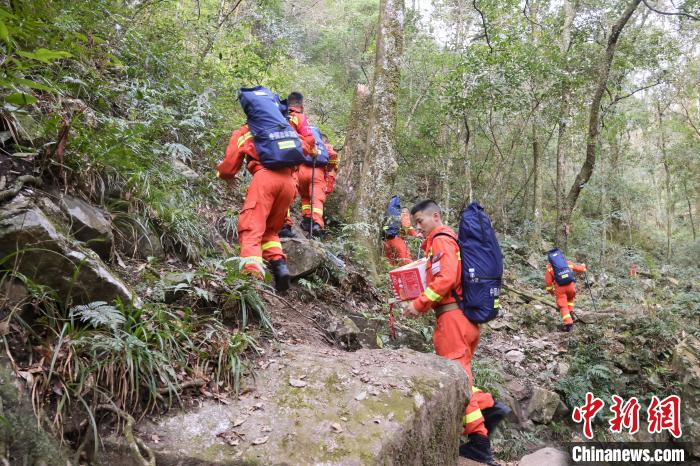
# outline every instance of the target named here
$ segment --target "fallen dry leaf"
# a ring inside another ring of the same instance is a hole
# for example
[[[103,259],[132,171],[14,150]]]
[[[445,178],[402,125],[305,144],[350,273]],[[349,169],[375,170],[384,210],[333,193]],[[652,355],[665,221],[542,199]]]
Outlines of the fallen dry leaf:
[[[344,431],[343,430],[342,426],[338,423],[332,423],[331,426],[332,430],[336,433],[340,433]]]
[[[158,444],[160,441],[160,437],[156,434],[152,434],[151,437],[151,441],[152,439],[153,443]]]
[[[367,396],[367,392],[363,391],[361,392],[355,396],[355,400],[360,401],[364,400]]]
[[[269,440],[269,436],[263,436],[265,437],[260,437],[253,440],[252,444],[255,445],[260,445],[265,443]]]
[[[9,322],[7,321],[4,321],[0,322],[0,337],[4,336],[9,334],[10,330]]]

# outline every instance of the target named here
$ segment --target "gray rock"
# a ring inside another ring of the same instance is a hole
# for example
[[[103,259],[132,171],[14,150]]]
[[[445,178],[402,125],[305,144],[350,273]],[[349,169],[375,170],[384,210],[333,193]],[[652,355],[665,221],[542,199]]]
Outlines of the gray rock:
[[[616,358],[614,362],[616,366],[620,368],[623,372],[632,374],[637,373],[641,370],[641,365],[639,360],[639,356],[628,353],[623,353]]]
[[[528,417],[534,422],[544,424],[549,423],[552,419],[561,401],[558,394],[549,390],[539,387],[534,387],[533,393],[528,405]]]
[[[91,251],[83,250],[60,233],[44,213],[27,197],[20,195],[4,205],[0,213],[0,258],[8,257],[12,254],[11,260],[15,263],[18,271],[37,283],[48,286],[55,290],[64,301],[78,304],[101,300],[111,302],[118,298],[124,301],[131,301],[133,294],[118,278],[111,274],[99,258]]]
[[[323,264],[326,259],[326,255],[319,242],[315,241],[311,241],[301,238],[282,238],[283,249],[288,259],[288,265],[291,277],[296,278],[302,277],[312,273]]]
[[[468,394],[463,389],[467,381],[464,371],[454,362],[429,354],[407,350],[360,350],[354,353],[303,346],[286,346],[278,359],[256,374],[255,395],[233,398],[228,406],[208,400],[190,412],[172,412],[152,421],[143,420],[137,426],[140,437],[154,450],[158,465],[195,464],[237,465],[242,464],[312,464],[357,465],[363,464],[410,465],[456,465],[462,417]],[[104,439],[106,464],[134,465],[122,438],[111,436]],[[304,387],[290,386],[289,379],[305,381]],[[158,435],[158,444],[152,441],[154,433]],[[225,438],[231,438],[236,447],[226,442]],[[360,379],[371,380],[371,385]]]
[[[505,354],[505,358],[509,361],[515,364],[519,364],[521,362],[525,359],[525,357],[524,353],[518,350],[510,350]]]
[[[180,272],[168,272],[161,278],[164,288],[164,302],[168,304],[172,303],[183,296],[187,294],[187,290],[194,276],[194,273]]]
[[[682,402],[681,410],[682,414],[681,419],[683,432],[682,436],[678,441],[682,442],[686,439],[700,439],[700,339],[690,335],[675,347],[671,365],[682,387],[680,395]],[[691,451],[694,456],[700,457],[700,442],[693,442]]]
[[[107,213],[100,209],[91,205],[83,200],[75,197],[66,195],[61,198],[60,202],[61,206],[69,218],[71,232],[75,238],[85,243],[87,247],[93,250],[103,259],[107,259],[111,256],[111,251],[114,239],[111,229],[111,223],[107,219]]]
[[[200,178],[199,174],[187,165],[181,161],[174,158],[172,162],[173,164],[173,169],[185,178],[189,180],[195,180]]]
[[[567,453],[561,450],[550,447],[546,447],[523,457],[518,464],[520,466],[568,466],[569,458]]]
[[[326,330],[334,338],[346,349],[355,350],[360,347],[360,342],[359,342],[361,331],[355,322],[349,316],[344,316],[341,318],[331,320]]]
[[[161,260],[165,258],[165,253],[159,237],[147,222],[140,221],[126,214],[119,214],[119,221],[115,221],[115,226],[117,234],[115,241],[117,247],[124,255],[141,259],[146,259],[149,257],[154,257]]]
[[[62,466],[68,464],[66,452],[62,451],[55,439],[42,429],[34,414],[32,406],[32,398],[25,388],[25,379],[17,378],[11,364],[3,353],[0,357],[0,417],[3,421],[0,439],[0,446],[5,464],[29,464],[33,465]],[[10,455],[5,459],[4,454]]]
[[[655,286],[655,284],[654,280],[649,278],[650,279],[643,279],[639,280],[639,285],[640,283],[641,287],[645,292],[654,290]]]

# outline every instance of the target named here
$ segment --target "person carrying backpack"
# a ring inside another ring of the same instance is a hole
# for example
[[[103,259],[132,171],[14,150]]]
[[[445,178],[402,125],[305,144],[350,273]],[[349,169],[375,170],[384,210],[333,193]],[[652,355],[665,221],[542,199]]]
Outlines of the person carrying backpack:
[[[248,170],[252,175],[252,180],[247,190],[243,207],[238,218],[238,236],[240,247],[241,267],[244,272],[262,280],[264,276],[263,263],[267,260],[268,267],[275,280],[275,286],[278,291],[286,291],[289,286],[289,272],[286,259],[278,234],[296,192],[296,168],[304,159],[301,140],[280,111],[281,103],[278,96],[262,86],[252,88],[242,88],[239,92],[239,99],[248,121],[232,133],[223,160],[217,167],[217,177],[227,181],[231,189],[237,186],[237,175],[245,161]]]
[[[411,254],[404,240],[405,230],[404,226],[406,215],[402,214],[405,209],[401,208],[399,196],[394,195],[390,200],[387,210],[388,223],[383,228],[382,232],[383,248],[384,254],[391,266],[401,266],[409,263],[413,261]],[[410,219],[408,219],[408,225],[410,228]]]
[[[573,329],[573,321],[571,313],[574,309],[574,299],[576,295],[574,272],[578,273],[582,273],[586,271],[586,264],[577,264],[566,259],[562,251],[558,248],[554,248],[548,252],[548,262],[545,273],[545,290],[552,295],[556,297],[556,304],[560,311],[564,326],[564,332],[571,332]]]
[[[479,342],[480,336],[479,326],[466,317],[459,304],[462,294],[462,268],[458,238],[453,229],[442,223],[440,207],[433,200],[425,200],[415,205],[410,212],[419,230],[426,236],[421,247],[429,261],[426,270],[426,287],[423,293],[407,305],[404,311],[406,317],[415,318],[433,309],[436,315],[436,322],[433,339],[435,351],[439,356],[458,362],[467,374],[471,388],[472,395],[463,417],[463,435],[469,436],[469,441],[460,446],[460,456],[489,464],[495,464],[490,445],[488,426],[492,428],[510,411],[504,404],[494,402],[492,395],[473,386],[471,362]]]

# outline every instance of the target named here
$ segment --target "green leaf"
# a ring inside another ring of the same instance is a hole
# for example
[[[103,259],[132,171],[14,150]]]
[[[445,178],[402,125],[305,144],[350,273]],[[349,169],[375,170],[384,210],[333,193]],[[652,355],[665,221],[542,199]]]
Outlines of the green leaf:
[[[2,39],[6,42],[9,43],[9,32],[6,25],[2,22],[0,22],[0,39]]]
[[[17,54],[23,57],[40,61],[48,64],[52,61],[64,58],[69,58],[73,56],[69,52],[61,51],[55,51],[43,48],[39,48],[34,52],[19,51]]]
[[[15,105],[29,105],[38,102],[38,99],[33,96],[29,94],[21,93],[14,93],[10,95],[5,97],[4,96],[4,101]]]
[[[50,92],[54,92],[55,90],[54,88],[43,84],[32,81],[27,79],[19,78],[12,78],[12,81],[16,84],[20,85],[39,90]]]

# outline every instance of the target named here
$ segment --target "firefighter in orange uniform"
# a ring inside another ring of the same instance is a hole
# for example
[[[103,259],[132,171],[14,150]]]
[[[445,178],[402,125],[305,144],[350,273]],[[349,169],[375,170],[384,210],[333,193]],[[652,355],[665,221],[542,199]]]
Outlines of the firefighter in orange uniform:
[[[412,262],[413,260],[406,244],[402,237],[389,234],[389,227],[385,227],[382,233],[383,233],[384,245],[383,243],[384,254],[391,266],[401,266]]]
[[[564,331],[569,332],[573,330],[573,321],[571,313],[574,309],[574,299],[576,295],[575,280],[566,285],[558,285],[554,278],[554,271],[552,265],[548,262],[545,273],[545,288],[547,292],[556,297],[556,304],[560,311],[564,326]],[[577,264],[567,260],[568,266],[573,272],[582,273],[586,271],[586,264]]]
[[[433,200],[426,200],[415,205],[410,211],[417,226],[426,237],[421,246],[428,259],[426,270],[426,290],[406,307],[404,315],[408,317],[416,317],[434,308],[436,316],[436,323],[433,340],[436,353],[445,358],[458,362],[466,372],[471,388],[472,395],[463,417],[464,430],[463,434],[469,436],[469,441],[460,447],[460,455],[481,462],[492,464],[493,460],[483,409],[493,410],[492,424],[494,425],[510,410],[500,403],[496,406],[491,395],[473,386],[471,362],[480,339],[480,330],[478,325],[473,323],[466,318],[453,294],[461,295],[461,264],[456,234],[450,227],[442,223],[439,206]]]
[[[287,97],[286,102],[289,113],[289,121],[300,137],[305,154],[314,156],[317,155],[316,143],[315,138],[308,122],[308,118],[304,112],[304,99],[302,94],[298,92],[291,92]],[[302,198],[302,212],[306,211],[310,213],[311,209],[309,199],[304,203],[304,194],[310,195],[311,180],[313,168],[301,164],[297,174],[297,190]],[[279,233],[280,237],[294,237],[295,235],[292,229],[293,224],[291,217],[291,212],[288,210],[283,226]],[[321,192],[325,191],[325,181],[319,185],[318,180],[323,178],[323,172],[317,169],[315,175],[314,185],[315,191]],[[309,231],[310,226],[307,220],[303,220],[301,226],[304,231]]]
[[[247,190],[244,204],[238,220],[238,234],[242,267],[244,271],[260,279],[264,277],[263,261],[267,261],[268,267],[275,280],[275,286],[278,291],[286,291],[289,287],[289,274],[286,258],[281,245],[278,233],[283,224],[289,207],[296,193],[296,167],[288,167],[272,170],[263,167],[259,160],[249,127],[245,124],[233,132],[226,150],[225,157],[218,167],[217,176],[227,181],[231,187],[235,187],[237,180],[236,176],[246,160],[248,170],[252,175],[252,180]]]

